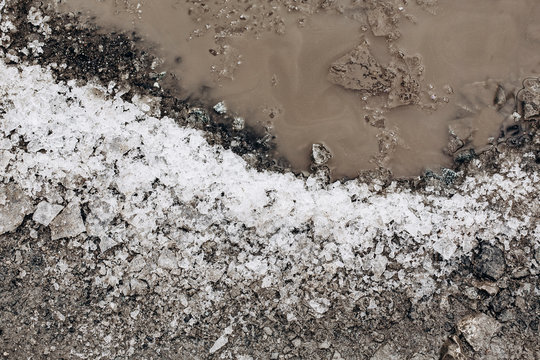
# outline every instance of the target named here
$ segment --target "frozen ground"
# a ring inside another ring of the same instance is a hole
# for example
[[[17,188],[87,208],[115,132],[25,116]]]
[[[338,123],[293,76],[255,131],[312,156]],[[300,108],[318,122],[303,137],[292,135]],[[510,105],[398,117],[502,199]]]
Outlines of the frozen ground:
[[[26,7],[33,15],[24,20],[36,28],[19,60],[7,50],[0,65],[0,356],[10,359],[34,358],[275,359],[539,359],[540,347],[537,336],[540,311],[539,139],[535,132],[518,150],[502,145],[452,172],[407,182],[373,179],[327,184],[322,173],[304,179],[287,173],[256,170],[238,155],[220,145],[210,145],[203,131],[181,125],[179,119],[160,116],[159,99],[135,95],[128,102],[116,83],[61,81],[55,75],[63,66],[30,65],[49,45],[54,34],[36,11]]]

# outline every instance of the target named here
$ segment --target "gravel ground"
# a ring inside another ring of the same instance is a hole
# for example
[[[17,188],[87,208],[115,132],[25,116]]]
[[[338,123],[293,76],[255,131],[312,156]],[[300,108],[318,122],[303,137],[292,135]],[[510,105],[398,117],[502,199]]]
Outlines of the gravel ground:
[[[7,359],[411,359],[540,359],[538,328],[540,317],[540,185],[540,138],[537,131],[540,87],[530,81],[522,94],[522,119],[515,125],[524,129],[481,154],[461,157],[455,167],[409,180],[392,179],[387,173],[370,172],[355,180],[330,183],[324,166],[308,177],[289,173],[285,162],[275,158],[271,140],[248,129],[237,130],[231,120],[192,99],[176,99],[169,93],[167,80],[155,87],[154,58],[122,34],[101,35],[93,29],[78,25],[75,17],[59,17],[34,1],[1,1],[0,122],[0,355]]]

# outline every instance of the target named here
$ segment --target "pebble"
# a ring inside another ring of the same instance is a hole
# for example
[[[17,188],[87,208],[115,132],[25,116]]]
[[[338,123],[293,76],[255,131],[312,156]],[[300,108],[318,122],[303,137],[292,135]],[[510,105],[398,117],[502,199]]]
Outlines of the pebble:
[[[503,252],[497,247],[487,244],[481,244],[477,255],[473,257],[473,268],[476,275],[481,278],[488,278],[493,280],[497,280],[501,278],[505,271],[506,266]]]
[[[458,330],[475,351],[479,351],[488,348],[492,337],[500,330],[501,324],[493,318],[482,313],[467,316],[458,323]]]

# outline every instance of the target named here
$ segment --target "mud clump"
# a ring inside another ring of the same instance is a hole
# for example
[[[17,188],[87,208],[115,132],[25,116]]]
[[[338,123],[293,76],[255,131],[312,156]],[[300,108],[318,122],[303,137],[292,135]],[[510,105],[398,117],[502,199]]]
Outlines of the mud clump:
[[[525,121],[526,120],[534,120],[540,117],[540,78],[529,78],[523,81],[523,89],[518,92],[517,99],[519,101],[520,109],[519,109]]]
[[[348,89],[366,92],[371,95],[379,95],[390,92],[392,80],[396,76],[380,65],[370,52],[368,43],[365,41],[353,50],[334,62],[330,67],[328,79],[333,83]]]
[[[361,44],[348,53],[331,64],[328,76],[329,81],[346,89],[358,91],[369,96],[378,96],[386,94],[388,98],[388,104],[390,108],[406,105],[417,104],[420,100],[423,67],[421,60],[418,56],[411,57],[402,55],[399,62],[393,62],[387,66],[381,65],[372,54],[368,42],[364,40]]]

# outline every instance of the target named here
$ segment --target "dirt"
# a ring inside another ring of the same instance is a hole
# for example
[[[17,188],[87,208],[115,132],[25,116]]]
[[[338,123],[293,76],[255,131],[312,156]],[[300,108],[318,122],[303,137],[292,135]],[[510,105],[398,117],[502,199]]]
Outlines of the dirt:
[[[80,12],[108,30],[132,31],[154,47],[162,62],[159,67],[177,82],[177,95],[201,98],[210,103],[224,102],[231,116],[240,117],[261,133],[274,137],[278,157],[285,158],[295,172],[309,172],[312,144],[323,143],[332,153],[332,159],[328,164],[333,179],[357,177],[364,170],[382,169],[391,171],[395,177],[419,176],[427,170],[439,171],[440,167],[451,167],[456,143],[452,129],[459,123],[466,123],[470,130],[466,137],[457,141],[462,147],[480,152],[498,138],[502,124],[513,112],[515,94],[525,77],[539,76],[540,63],[535,55],[540,49],[540,43],[535,37],[534,19],[540,16],[540,7],[531,0],[524,0],[517,5],[512,1],[457,1],[409,2],[401,1],[305,2],[301,4],[291,1],[264,2],[249,4],[223,1],[203,2],[166,0],[158,3],[145,1],[91,1],[73,0],[60,5],[59,9]],[[493,104],[498,88],[487,94],[489,101],[484,101],[480,84],[490,83],[502,88],[508,95],[504,104]],[[378,118],[378,126],[372,126],[372,118]]]

